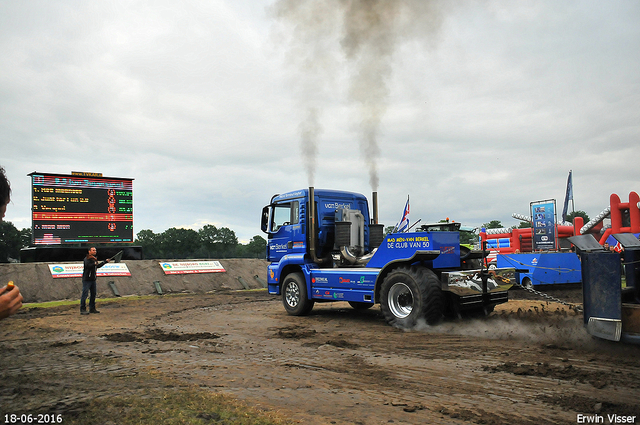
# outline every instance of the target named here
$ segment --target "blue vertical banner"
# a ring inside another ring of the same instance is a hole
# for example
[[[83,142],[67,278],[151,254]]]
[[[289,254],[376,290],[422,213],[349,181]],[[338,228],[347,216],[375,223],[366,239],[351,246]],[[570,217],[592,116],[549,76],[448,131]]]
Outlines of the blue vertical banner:
[[[563,211],[562,216],[563,222],[567,222],[568,207],[569,201],[571,201],[573,205],[573,198],[572,175],[572,171],[571,169],[568,176],[567,185],[565,199]]]
[[[530,204],[531,208],[531,216],[533,219],[533,251],[556,251],[556,201],[554,200],[537,201]]]

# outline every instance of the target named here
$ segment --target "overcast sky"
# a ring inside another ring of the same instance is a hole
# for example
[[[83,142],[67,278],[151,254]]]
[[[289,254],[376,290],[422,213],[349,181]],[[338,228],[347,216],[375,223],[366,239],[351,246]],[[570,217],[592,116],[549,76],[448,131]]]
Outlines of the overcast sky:
[[[201,228],[205,223],[232,229],[244,243],[260,233],[259,216],[272,195],[310,186],[379,194],[381,223],[395,225],[410,194],[411,221],[433,222],[447,217],[474,226],[497,219],[507,226],[518,224],[511,213],[529,214],[530,201],[555,199],[561,212],[569,169],[573,171],[575,209],[594,217],[606,207],[613,192],[626,202],[630,191],[640,191],[640,1],[443,1],[401,0],[363,8],[357,0],[181,1],[4,1],[0,1],[0,161],[12,182],[13,194],[5,219],[20,228],[31,227],[30,172],[61,173],[84,171],[134,179],[134,233],[147,228],[159,233],[171,227]]]

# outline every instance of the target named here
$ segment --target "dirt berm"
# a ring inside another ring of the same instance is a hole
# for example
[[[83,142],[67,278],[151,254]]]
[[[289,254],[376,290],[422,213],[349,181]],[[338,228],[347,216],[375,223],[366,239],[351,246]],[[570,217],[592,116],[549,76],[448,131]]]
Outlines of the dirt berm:
[[[219,260],[226,272],[165,275],[158,260],[124,260],[132,276],[112,277],[99,277],[97,281],[97,298],[113,297],[115,294],[109,282],[113,282],[117,291],[120,296],[135,295],[147,295],[157,293],[155,282],[159,282],[162,293],[187,293],[202,294],[222,289],[232,289],[263,288],[266,283],[266,260],[254,259],[223,259]],[[26,303],[54,301],[79,298],[82,290],[82,278],[53,278],[48,263],[13,263],[9,264],[0,264],[0,285],[4,285],[9,281],[13,281],[20,289]]]

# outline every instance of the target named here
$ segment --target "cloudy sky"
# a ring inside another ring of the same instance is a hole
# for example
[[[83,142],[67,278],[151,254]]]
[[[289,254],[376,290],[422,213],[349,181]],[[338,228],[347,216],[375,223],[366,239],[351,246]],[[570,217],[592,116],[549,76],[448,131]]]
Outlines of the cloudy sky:
[[[640,2],[632,1],[421,1],[307,0],[107,1],[0,1],[0,161],[12,182],[13,196],[5,217],[19,228],[31,227],[30,171],[68,174],[72,171],[99,172],[106,176],[134,178],[134,230],[150,229],[157,233],[172,227],[200,228],[208,223],[233,229],[243,242],[260,233],[258,216],[273,194],[310,186],[379,194],[381,223],[392,225],[398,221],[408,194],[411,200],[411,221],[434,222],[446,217],[474,226],[493,220],[516,226],[512,213],[528,214],[530,201],[555,199],[562,210],[568,172],[573,169],[575,208],[594,216],[607,206],[611,192],[628,201],[628,192],[640,190]]]

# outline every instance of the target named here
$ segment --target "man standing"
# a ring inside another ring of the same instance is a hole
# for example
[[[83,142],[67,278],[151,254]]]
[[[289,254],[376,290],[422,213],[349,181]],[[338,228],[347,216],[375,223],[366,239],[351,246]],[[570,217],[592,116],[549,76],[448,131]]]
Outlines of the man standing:
[[[97,251],[95,247],[90,247],[88,253],[84,260],[84,267],[82,280],[83,284],[83,287],[80,306],[80,311],[83,316],[90,313],[99,313],[95,306],[96,288],[97,268],[99,268],[110,261],[110,258],[98,264],[97,256]],[[88,294],[90,294],[89,303],[89,311],[86,310],[86,299]]]
[[[21,308],[23,299],[18,287],[13,285],[11,281],[11,285],[7,285],[6,287],[0,288],[0,319],[3,319],[17,312]],[[6,176],[4,168],[0,167],[0,222],[4,218],[7,206],[10,201],[11,188],[10,183]]]

